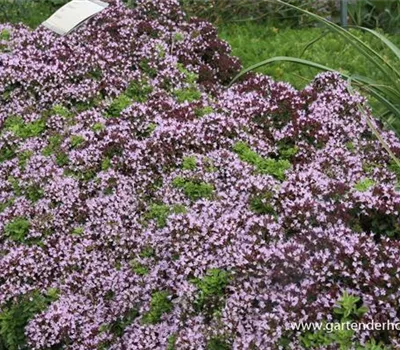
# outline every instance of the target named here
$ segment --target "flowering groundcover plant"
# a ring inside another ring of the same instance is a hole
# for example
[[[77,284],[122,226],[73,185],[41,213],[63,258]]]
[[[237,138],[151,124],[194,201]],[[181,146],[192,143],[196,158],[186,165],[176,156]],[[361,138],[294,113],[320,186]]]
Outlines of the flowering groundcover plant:
[[[345,291],[367,311],[355,313],[359,322],[399,322],[400,260],[399,194],[396,190],[398,170],[370,131],[357,105],[367,103],[361,96],[348,94],[345,82],[333,73],[319,75],[303,92],[260,75],[250,75],[230,88],[226,86],[241,67],[209,23],[194,19],[186,20],[175,0],[139,1],[133,10],[117,2],[68,37],[59,37],[42,27],[32,32],[21,26],[0,25],[0,287],[0,347],[7,349],[268,349],[337,348],[339,344],[312,340],[313,334],[290,330],[289,322],[328,322],[337,319],[333,308]],[[368,330],[350,334],[352,344],[372,350],[375,341],[393,348],[400,347],[400,339],[396,331]],[[381,132],[394,154],[400,155],[400,142],[392,132]]]

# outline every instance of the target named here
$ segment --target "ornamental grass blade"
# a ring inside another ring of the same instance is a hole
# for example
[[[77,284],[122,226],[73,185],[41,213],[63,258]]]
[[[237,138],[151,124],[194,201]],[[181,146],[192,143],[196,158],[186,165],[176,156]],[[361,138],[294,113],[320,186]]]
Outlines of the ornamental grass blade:
[[[299,58],[284,56],[278,56],[260,62],[253,65],[243,70],[233,78],[229,85],[230,86],[247,73],[256,69],[275,62],[283,62],[283,61],[295,63],[322,70],[334,72],[335,69],[307,60]],[[350,76],[345,75],[346,77]]]
[[[393,101],[400,101],[400,90],[396,89],[391,86],[380,83],[370,78],[358,75],[351,75],[352,79],[357,82],[360,88],[363,88],[363,86],[370,87],[368,88],[374,89],[385,95],[388,98]]]
[[[392,114],[398,119],[396,120],[400,120],[400,111],[399,107],[394,104],[390,101],[382,94],[375,89],[366,85],[362,84],[364,85],[359,86],[358,84],[358,87],[368,93],[381,103],[383,105],[384,105],[387,110],[388,111],[383,114],[386,115]]]
[[[321,35],[307,43],[303,49],[300,55],[301,58],[309,48],[317,42],[323,38],[328,34],[331,32],[329,30],[325,30]]]
[[[360,112],[365,119],[369,127],[382,146],[386,151],[390,157],[395,162],[398,167],[400,167],[400,161],[395,155],[392,151],[389,146],[375,126],[373,122],[366,112],[364,107],[360,104],[358,104],[358,108]],[[350,78],[349,83],[347,89],[351,96],[354,92],[350,82],[351,80]]]
[[[391,41],[385,36],[374,30],[368,28],[362,27],[356,27],[359,29],[367,32],[373,35],[386,45],[396,56],[400,61],[400,48],[398,47]],[[400,71],[398,75],[400,76]]]

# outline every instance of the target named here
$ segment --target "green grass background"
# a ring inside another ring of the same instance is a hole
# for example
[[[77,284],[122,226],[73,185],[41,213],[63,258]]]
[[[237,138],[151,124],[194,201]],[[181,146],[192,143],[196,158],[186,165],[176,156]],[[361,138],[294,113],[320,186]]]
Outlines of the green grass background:
[[[241,59],[244,68],[248,67],[263,60],[276,56],[291,56],[300,57],[307,44],[317,38],[324,32],[324,28],[283,29],[273,28],[250,22],[242,24],[227,24],[219,27],[220,37],[228,41],[232,48],[233,54]],[[334,34],[329,34],[311,45],[301,57],[333,68],[342,71],[373,77],[380,78],[379,74],[374,66],[351,46]],[[271,66],[261,67],[258,71],[272,76],[276,79],[288,82],[301,89],[317,74],[318,70],[290,63],[275,63]],[[368,43],[400,69],[400,63],[396,62],[391,51],[370,35],[356,30],[351,30],[359,37]],[[391,40],[400,46],[400,35],[388,35]]]

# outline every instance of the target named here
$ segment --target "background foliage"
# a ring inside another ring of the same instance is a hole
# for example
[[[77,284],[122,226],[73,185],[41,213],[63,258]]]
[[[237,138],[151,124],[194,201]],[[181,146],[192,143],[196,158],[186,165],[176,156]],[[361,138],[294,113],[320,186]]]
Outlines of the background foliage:
[[[281,29],[274,27],[267,28],[255,23],[246,23],[244,24],[227,24],[220,27],[220,36],[229,42],[232,47],[234,56],[239,56],[245,68],[267,58],[277,56],[301,56],[305,59],[312,59],[317,62],[345,71],[353,71],[357,69],[363,75],[372,74],[379,80],[379,72],[374,71],[371,64],[363,57],[356,54],[356,49],[333,34],[329,34],[311,46],[302,54],[307,44],[322,34],[325,30],[321,28],[304,28],[300,30],[295,30],[288,28]],[[278,65],[262,67],[259,71],[272,76],[277,79],[289,82],[298,88],[302,87],[314,77],[318,70],[294,64],[285,63]],[[383,46],[380,41],[368,34],[357,31],[351,31],[390,59],[390,50]],[[397,34],[388,37],[396,43],[400,45],[400,38]]]
[[[353,0],[349,7],[349,15],[351,23],[355,25],[368,27],[371,28],[381,28],[388,32],[399,33],[400,27],[400,0],[359,0],[357,1]]]
[[[66,0],[13,0],[12,1],[6,0],[0,0],[0,23],[18,23],[20,22],[24,23],[32,28],[36,27],[52,14],[60,7],[68,1]]]
[[[220,26],[230,23],[254,22],[259,24],[283,28],[288,27],[295,27],[314,26],[307,17],[294,10],[268,0],[181,0],[183,7],[188,15],[204,18]],[[400,0],[350,0],[349,7],[349,20],[350,24],[375,28],[382,28],[385,32],[399,33],[400,29],[399,23],[400,19]],[[32,27],[36,26],[69,0],[0,0],[0,22],[22,22]],[[339,17],[339,0],[286,0],[287,2],[331,19],[337,22]],[[123,0],[129,4],[134,4],[134,0]]]
[[[227,0],[183,0],[182,2],[185,9],[189,15],[202,17],[218,25],[222,25],[228,22],[238,22],[255,21],[253,22],[283,27],[288,26],[299,26],[309,23],[307,17],[287,7],[272,1],[258,0],[239,0],[235,1]],[[286,0],[290,3],[311,11],[333,18],[338,18],[338,0]]]
[[[269,25],[281,27],[292,27],[313,26],[313,23],[305,16],[294,10],[270,0],[182,0],[184,6],[187,13],[191,15],[202,17],[219,25],[232,22],[239,23],[245,22],[250,20],[265,25]],[[370,28],[381,28],[387,32],[395,32],[399,33],[400,28],[399,24],[400,16],[400,0],[349,0],[348,11],[350,24],[369,27]],[[339,0],[284,0],[289,3],[338,22],[339,20]]]

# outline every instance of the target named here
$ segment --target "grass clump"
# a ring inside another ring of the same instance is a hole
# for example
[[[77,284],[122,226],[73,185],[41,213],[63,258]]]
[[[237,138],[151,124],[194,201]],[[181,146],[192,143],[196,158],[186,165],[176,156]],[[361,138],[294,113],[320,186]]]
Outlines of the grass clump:
[[[33,186],[28,186],[25,190],[25,194],[27,198],[28,199],[33,202],[36,202],[42,198],[43,198],[44,194],[44,192],[42,189],[35,185],[31,185]]]
[[[151,298],[150,309],[143,317],[143,322],[146,324],[155,324],[159,322],[163,314],[168,313],[173,310],[173,305],[170,299],[169,293],[165,291],[158,291],[153,293]]]
[[[4,212],[5,209],[6,211],[6,209],[14,204],[14,200],[13,199],[9,199],[11,200],[8,200],[2,203],[0,203],[0,213]]]
[[[250,209],[257,214],[262,215],[271,215],[276,216],[276,213],[274,208],[271,203],[271,202],[273,195],[271,192],[267,192],[260,195],[253,196],[250,200]]]
[[[299,148],[296,146],[292,146],[292,147],[285,144],[278,144],[278,146],[279,158],[284,159],[290,160],[294,158],[298,152]]]
[[[150,258],[155,256],[155,252],[153,248],[151,246],[147,246],[140,252],[139,256],[142,258]]]
[[[51,302],[57,300],[58,296],[58,290],[51,288],[43,295],[36,291],[18,298],[18,300],[10,303],[4,308],[0,314],[0,346],[2,341],[4,343],[5,349],[14,350],[27,349],[25,334],[25,328],[29,321],[31,319],[37,314],[45,310]]]
[[[61,167],[65,166],[69,163],[69,159],[67,154],[63,152],[61,152],[56,155],[56,164]]]
[[[63,141],[63,137],[60,135],[54,135],[49,137],[48,146],[47,146],[43,149],[42,154],[45,156],[49,156],[55,153],[57,153],[59,150]]]
[[[198,75],[194,73],[187,70],[182,64],[178,64],[178,69],[185,77],[185,82],[189,84],[189,87],[182,89],[178,89],[173,92],[174,95],[179,103],[187,102],[191,102],[199,100],[201,97],[201,92],[197,89],[196,84],[197,79],[198,81]]]
[[[15,178],[11,176],[7,178],[7,180],[11,185],[15,196],[22,196],[23,192],[22,187],[20,185],[19,181]]]
[[[0,31],[0,40],[9,41],[11,39],[11,35],[10,31],[6,30],[8,29],[2,29],[4,30]]]
[[[132,99],[125,94],[122,94],[115,98],[110,105],[107,110],[107,113],[109,117],[119,117],[123,110],[130,106],[132,103]]]
[[[156,129],[158,125],[155,123],[149,123],[149,125],[147,127],[146,131],[143,136],[147,137],[151,135]]]
[[[221,306],[221,299],[223,298],[225,290],[228,285],[230,280],[230,276],[228,272],[220,269],[215,268],[207,271],[203,278],[197,278],[190,280],[199,290],[196,302],[195,307],[198,312],[202,311],[208,306],[209,311],[213,311]]]
[[[149,272],[149,268],[146,266],[140,263],[136,260],[133,260],[129,262],[129,264],[133,272],[140,276],[144,276],[148,274]]]
[[[375,182],[372,180],[367,178],[363,180],[361,180],[354,185],[354,189],[360,192],[365,192],[375,185]]]
[[[4,231],[6,236],[10,239],[14,241],[21,242],[21,243],[25,241],[26,235],[28,234],[30,227],[30,223],[28,219],[23,217],[17,217],[11,221],[5,226]]]
[[[178,177],[173,180],[173,186],[177,188],[182,189],[185,195],[190,199],[194,201],[203,198],[211,198],[214,190],[214,186],[205,182],[195,181],[188,180],[180,177]]]
[[[143,59],[139,64],[139,68],[151,78],[155,78],[156,77],[158,73],[156,68],[152,67],[149,60],[147,59]]]
[[[70,139],[71,147],[73,148],[77,148],[81,146],[85,141],[85,138],[81,136],[77,135],[72,135]]]
[[[184,40],[184,35],[181,33],[175,33],[173,39],[175,40],[173,41],[179,42]]]
[[[274,177],[279,180],[283,181],[285,178],[285,172],[291,168],[291,164],[288,160],[284,159],[280,159],[276,160],[271,158],[265,158],[261,156],[256,152],[251,149],[245,142],[239,142],[234,145],[233,151],[238,154],[241,160],[252,165],[256,168],[258,173],[263,174],[268,174]]]
[[[353,142],[349,141],[351,142],[347,142],[345,145],[347,150],[353,153],[354,153],[356,149]]]
[[[109,324],[105,324],[99,327],[99,332],[103,332],[107,331],[119,337],[123,335],[125,328],[129,326],[138,316],[139,314],[137,310],[135,309],[131,309],[119,318],[113,322]]]
[[[32,157],[33,153],[32,151],[23,151],[18,155],[19,165],[23,170],[25,168],[27,163],[31,157]]]
[[[231,350],[232,348],[226,341],[226,340],[221,337],[212,337],[207,344],[207,350]]]
[[[206,106],[204,107],[198,107],[194,109],[195,115],[199,118],[204,117],[206,115],[210,114],[214,112],[213,108],[210,106]]]
[[[125,95],[137,102],[146,102],[148,98],[148,97],[152,92],[153,91],[152,87],[145,83],[142,83],[138,81],[132,81],[128,86],[125,92]]]
[[[72,231],[72,235],[78,236],[82,236],[84,233],[84,228],[80,226],[79,227],[75,227]]]
[[[334,316],[337,322],[341,327],[335,327],[332,331],[328,331],[326,327],[315,332],[306,332],[300,337],[302,345],[306,349],[314,349],[336,345],[337,348],[344,349],[354,348],[360,350],[388,350],[388,348],[381,343],[376,342],[375,339],[368,340],[365,345],[353,342],[353,338],[355,331],[349,328],[344,327],[345,324],[359,321],[368,311],[368,308],[364,305],[360,305],[361,299],[357,296],[351,295],[345,292],[339,300],[333,310]]]
[[[25,139],[27,138],[40,136],[45,130],[46,126],[46,123],[44,119],[39,119],[35,121],[27,123],[20,117],[12,116],[7,119],[4,125],[4,129],[13,132],[17,137]]]
[[[0,163],[13,159],[16,155],[15,151],[15,147],[11,145],[3,145],[0,150]]]
[[[167,224],[167,220],[169,215],[174,214],[178,214],[187,212],[184,206],[180,205],[169,206],[164,204],[152,204],[149,209],[145,216],[146,220],[155,220],[159,228],[164,228]]]
[[[103,131],[103,129],[104,131],[106,127],[103,123],[97,122],[99,123],[95,123],[92,127],[92,130],[97,133],[99,133]]]
[[[175,334],[170,336],[169,335],[167,342],[167,349],[165,350],[175,350],[175,342],[176,344],[177,335]]]
[[[106,171],[112,167],[112,162],[110,157],[105,157],[102,161],[101,165],[101,169],[102,171]]]
[[[190,84],[193,85],[197,82],[198,78],[198,74],[191,72],[187,69],[185,67],[183,64],[179,63],[177,66],[178,70],[185,76],[185,81]]]
[[[170,207],[166,205],[162,204],[152,204],[149,209],[149,211],[145,214],[146,219],[153,220],[155,220],[158,226],[161,227],[165,227],[167,223],[167,218],[170,213]]]
[[[65,107],[61,105],[54,105],[50,111],[50,115],[57,115],[66,118],[70,118],[72,117],[72,113]]]
[[[174,95],[179,103],[187,102],[191,102],[199,100],[201,97],[201,92],[195,88],[191,87],[183,89],[178,89],[174,91]]]
[[[195,157],[194,156],[190,156],[188,157],[184,157],[183,160],[182,165],[182,169],[187,170],[195,170],[197,166],[197,161]]]

